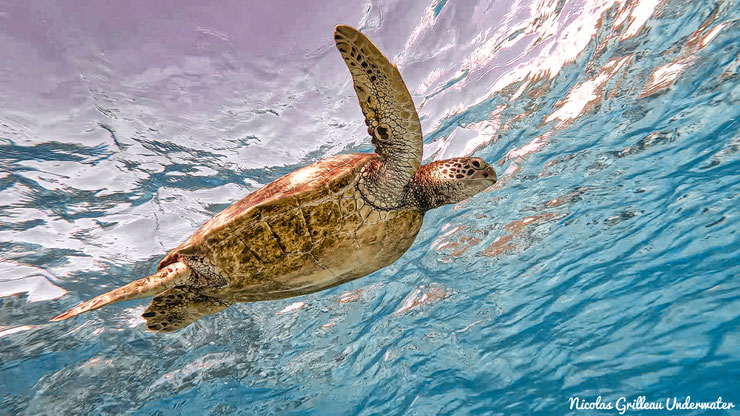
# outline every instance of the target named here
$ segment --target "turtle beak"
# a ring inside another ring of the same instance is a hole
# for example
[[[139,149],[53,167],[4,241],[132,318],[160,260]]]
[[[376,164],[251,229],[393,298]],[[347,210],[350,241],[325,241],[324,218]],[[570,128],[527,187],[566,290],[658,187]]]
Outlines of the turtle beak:
[[[477,179],[483,179],[489,181],[493,184],[497,182],[497,176],[495,170],[490,166],[486,166],[485,168],[476,170],[470,178]]]

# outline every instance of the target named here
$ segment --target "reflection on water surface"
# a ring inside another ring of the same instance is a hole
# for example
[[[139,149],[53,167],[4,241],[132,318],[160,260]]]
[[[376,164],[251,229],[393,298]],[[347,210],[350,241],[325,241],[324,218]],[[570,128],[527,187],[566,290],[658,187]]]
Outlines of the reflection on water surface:
[[[488,2],[420,1],[297,3],[226,2],[215,7],[186,2],[61,5],[44,1],[0,5],[0,379],[3,410],[9,414],[151,414],[181,412],[220,414],[568,414],[568,396],[660,400],[670,397],[735,401],[739,366],[737,257],[738,123],[738,5],[736,1],[686,2],[675,0],[511,1]],[[332,27],[340,22],[361,27],[399,67],[420,111],[428,160],[475,154],[495,162],[500,182],[473,199],[429,213],[413,247],[398,262],[366,278],[320,293],[282,301],[238,305],[171,335],[154,335],[143,331],[143,300],[120,304],[68,322],[50,325],[46,320],[67,307],[151,272],[161,257],[232,201],[303,165],[340,152],[372,150],[348,76],[331,40]]]

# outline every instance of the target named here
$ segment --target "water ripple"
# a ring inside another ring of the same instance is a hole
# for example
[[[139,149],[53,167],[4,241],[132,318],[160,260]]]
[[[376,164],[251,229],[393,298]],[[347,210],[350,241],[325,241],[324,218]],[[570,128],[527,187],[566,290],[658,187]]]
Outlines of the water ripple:
[[[283,0],[276,5],[223,4],[213,9],[185,3],[70,7],[35,4],[0,5],[0,256],[0,413],[17,414],[569,414],[568,397],[665,400],[670,397],[734,401],[740,365],[737,202],[739,189],[738,2],[622,1],[613,0],[458,2],[432,0],[373,2],[362,9],[337,1],[314,10]],[[474,154],[495,163],[500,182],[471,200],[429,212],[413,247],[397,262],[373,275],[324,292],[282,301],[237,305],[170,335],[154,335],[143,331],[143,301],[111,306],[75,320],[52,324],[47,319],[66,307],[151,272],[163,254],[236,199],[301,166],[339,152],[371,150],[346,72],[331,43],[331,30],[337,22],[361,26],[399,66],[420,110],[427,160]]]

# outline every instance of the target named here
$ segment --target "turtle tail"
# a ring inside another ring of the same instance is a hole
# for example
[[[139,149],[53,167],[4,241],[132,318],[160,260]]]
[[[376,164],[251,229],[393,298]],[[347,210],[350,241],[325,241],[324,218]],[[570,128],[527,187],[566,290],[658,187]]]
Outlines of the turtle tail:
[[[69,310],[52,318],[51,321],[59,321],[67,319],[89,311],[95,310],[112,303],[154,296],[176,286],[185,283],[192,273],[190,269],[184,262],[177,262],[168,265],[155,273],[145,278],[140,279],[84,302]]]

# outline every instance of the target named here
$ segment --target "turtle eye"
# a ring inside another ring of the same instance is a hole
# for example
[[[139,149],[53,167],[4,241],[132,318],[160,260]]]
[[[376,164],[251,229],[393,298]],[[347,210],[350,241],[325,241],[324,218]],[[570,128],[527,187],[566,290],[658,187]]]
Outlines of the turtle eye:
[[[487,163],[482,159],[477,157],[471,159],[471,163],[475,169],[484,169],[487,167]]]

